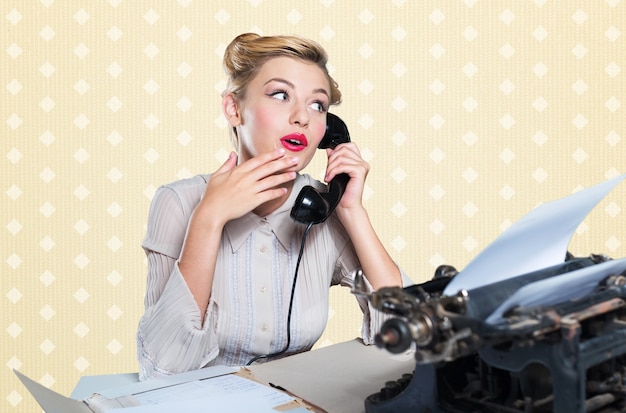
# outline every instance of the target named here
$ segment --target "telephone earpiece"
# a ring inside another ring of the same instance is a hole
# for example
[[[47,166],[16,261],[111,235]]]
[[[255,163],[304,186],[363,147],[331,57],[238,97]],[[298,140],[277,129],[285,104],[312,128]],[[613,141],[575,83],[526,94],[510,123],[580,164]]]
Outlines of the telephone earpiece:
[[[343,173],[334,177],[328,184],[328,192],[321,192],[309,185],[305,186],[300,192],[291,210],[291,217],[296,221],[306,224],[316,224],[325,221],[332,213],[339,202],[346,188],[349,178],[349,174]],[[350,142],[350,136],[346,125],[339,117],[331,113],[327,113],[327,120],[326,131],[324,136],[318,147],[320,149],[333,148],[342,143]]]

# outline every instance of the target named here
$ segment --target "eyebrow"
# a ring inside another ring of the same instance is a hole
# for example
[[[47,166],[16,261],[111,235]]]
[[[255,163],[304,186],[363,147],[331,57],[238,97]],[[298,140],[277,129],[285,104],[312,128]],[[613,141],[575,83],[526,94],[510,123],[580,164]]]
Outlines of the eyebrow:
[[[272,78],[263,83],[266,85],[269,83],[274,81],[286,84],[288,86],[293,89],[295,89],[295,85],[291,82],[285,79],[281,78]],[[313,93],[321,93],[329,97],[329,93],[326,89],[322,88],[318,88],[313,90]]]

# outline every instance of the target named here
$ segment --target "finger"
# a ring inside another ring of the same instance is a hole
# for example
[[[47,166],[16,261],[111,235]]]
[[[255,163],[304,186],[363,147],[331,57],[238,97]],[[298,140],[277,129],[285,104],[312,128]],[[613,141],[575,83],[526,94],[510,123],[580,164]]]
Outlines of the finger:
[[[263,192],[277,187],[281,185],[294,180],[296,176],[296,172],[286,172],[284,173],[271,175],[257,182],[256,191],[258,193]]]
[[[236,165],[237,161],[237,157],[236,153],[231,151],[227,159],[215,172],[215,174],[220,174],[228,171],[233,169]]]
[[[353,159],[361,159],[362,156],[358,147],[355,143],[351,142],[349,143],[345,143],[340,145],[333,149],[326,149],[327,157],[347,157]]]
[[[275,188],[264,191],[258,194],[256,198],[257,202],[257,206],[273,200],[281,197],[287,192],[287,188],[279,187],[280,188]]]
[[[260,167],[261,166],[271,162],[285,157],[285,151],[282,147],[274,151],[261,154],[250,159],[240,165],[242,172],[250,172]]]
[[[334,177],[340,174],[344,173],[349,175],[351,179],[355,179],[364,180],[367,175],[369,171],[369,164],[362,160],[355,162],[351,160],[346,160],[344,159],[331,164],[327,168],[325,178],[324,178],[326,182],[330,182]]]
[[[246,166],[248,170],[242,170],[248,178],[255,181],[259,181],[267,177],[281,173],[297,165],[298,161],[298,158],[294,156],[286,156],[272,160],[257,166],[253,169],[249,169],[250,165]]]

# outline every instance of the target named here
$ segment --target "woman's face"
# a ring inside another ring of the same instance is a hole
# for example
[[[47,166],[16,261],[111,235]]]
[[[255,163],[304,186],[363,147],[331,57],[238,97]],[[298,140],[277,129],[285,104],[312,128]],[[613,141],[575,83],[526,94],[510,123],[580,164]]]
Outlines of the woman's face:
[[[270,152],[281,147],[286,150],[287,155],[299,157],[299,163],[292,169],[300,171],[310,162],[325,132],[326,124],[326,113],[329,105],[330,87],[327,77],[319,67],[312,63],[286,57],[278,57],[265,62],[247,88],[245,100],[234,103],[238,116],[229,118],[232,125],[236,127],[238,138],[239,162],[243,162],[262,153]]]

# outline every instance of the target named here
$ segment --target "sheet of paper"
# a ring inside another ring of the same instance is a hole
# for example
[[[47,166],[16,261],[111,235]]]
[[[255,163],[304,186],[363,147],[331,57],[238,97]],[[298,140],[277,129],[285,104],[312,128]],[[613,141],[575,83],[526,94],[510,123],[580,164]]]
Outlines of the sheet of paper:
[[[69,397],[76,400],[84,400],[96,392],[106,389],[125,387],[134,384],[138,382],[138,373],[121,373],[119,374],[91,375],[81,377]]]
[[[90,396],[86,399],[84,401],[94,413],[104,413],[111,410],[129,407],[139,406],[140,402],[136,398],[132,396],[123,396],[113,399],[109,399],[97,393]]]
[[[103,388],[98,389],[98,393],[107,398],[112,399],[131,394],[135,394],[183,383],[229,374],[237,372],[240,368],[227,366],[217,365],[172,375],[139,382],[128,383],[127,380],[123,380],[123,385],[116,387]]]
[[[454,295],[461,290],[470,290],[515,276],[524,274],[563,262],[572,236],[585,217],[626,175],[622,175],[564,198],[541,205],[536,208],[516,222],[486,248],[458,274],[453,279],[444,290],[443,295]]]
[[[230,413],[277,413],[277,411],[270,407],[265,405],[259,405],[255,399],[251,399],[239,397],[232,395],[220,395],[209,398],[204,398],[188,400],[180,400],[177,402],[169,402],[157,405],[150,405],[111,410],[110,413],[170,413],[174,412],[187,413],[227,412]]]
[[[497,324],[503,321],[503,314],[514,307],[519,306],[523,307],[548,306],[556,304],[579,297],[585,297],[598,287],[598,283],[610,275],[616,275],[626,270],[626,257],[625,259],[613,260],[583,268],[575,271],[552,277],[526,285],[518,290],[500,305],[485,321],[489,324]]]
[[[274,407],[281,406],[294,400],[291,396],[252,380],[231,374],[184,383],[168,387],[153,390],[133,395],[141,404],[141,406],[124,408],[124,412],[144,413],[149,412],[171,412],[175,410],[187,412],[206,412],[208,407],[213,411],[244,412],[275,412]],[[110,411],[118,411],[121,409],[114,409]]]

